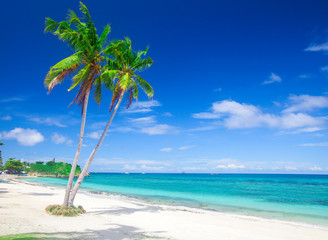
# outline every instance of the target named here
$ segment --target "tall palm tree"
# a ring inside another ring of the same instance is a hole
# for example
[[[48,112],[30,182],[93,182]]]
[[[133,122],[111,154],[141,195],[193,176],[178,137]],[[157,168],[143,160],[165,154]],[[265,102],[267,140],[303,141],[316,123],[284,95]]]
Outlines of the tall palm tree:
[[[70,105],[77,101],[78,106],[82,106],[82,117],[79,140],[77,150],[72,167],[67,186],[63,205],[67,207],[69,197],[73,183],[73,180],[78,160],[80,155],[84,133],[85,124],[89,95],[93,85],[97,85],[100,84],[97,79],[101,71],[101,67],[106,64],[104,53],[105,46],[110,29],[110,25],[106,25],[100,37],[96,34],[96,29],[86,6],[80,1],[80,10],[83,14],[81,19],[76,15],[74,11],[69,10],[66,21],[57,22],[50,18],[46,18],[45,25],[45,32],[51,32],[69,45],[75,53],[59,62],[51,68],[46,77],[44,83],[50,93],[54,86],[62,82],[65,78],[71,74],[75,74],[72,78],[73,82],[71,86],[68,90],[69,91],[79,85],[78,91],[74,99]],[[95,91],[95,100],[100,104],[100,98],[99,91]]]
[[[92,162],[104,139],[110,125],[122,101],[124,93],[128,92],[127,103],[127,109],[131,105],[133,98],[138,98],[138,85],[144,91],[149,98],[153,97],[154,92],[149,83],[139,76],[136,72],[144,70],[151,66],[154,61],[150,58],[142,58],[143,55],[146,55],[148,48],[142,51],[133,51],[131,45],[131,40],[125,37],[125,41],[119,41],[113,42],[106,48],[105,53],[113,57],[114,58],[108,58],[107,64],[104,68],[104,70],[98,79],[100,81],[109,89],[113,90],[113,95],[111,103],[110,110],[112,113],[95,148],[91,154],[83,169],[83,170],[75,184],[70,196],[69,202],[69,206],[73,206],[74,199],[81,184],[88,171],[88,169]]]

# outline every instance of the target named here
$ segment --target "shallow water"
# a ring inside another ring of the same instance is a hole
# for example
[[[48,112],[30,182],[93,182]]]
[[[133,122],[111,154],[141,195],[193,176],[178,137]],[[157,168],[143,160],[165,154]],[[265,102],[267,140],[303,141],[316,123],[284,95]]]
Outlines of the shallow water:
[[[301,222],[328,226],[328,175],[294,175],[250,174],[222,174],[218,175],[202,174],[131,174],[109,173],[92,173],[90,177],[85,178],[81,188],[94,191],[100,191],[127,195],[141,198],[151,201],[167,204],[182,205],[201,208],[269,218]],[[28,178],[24,180],[47,184],[51,184],[65,186],[67,183],[67,179],[54,178]]]

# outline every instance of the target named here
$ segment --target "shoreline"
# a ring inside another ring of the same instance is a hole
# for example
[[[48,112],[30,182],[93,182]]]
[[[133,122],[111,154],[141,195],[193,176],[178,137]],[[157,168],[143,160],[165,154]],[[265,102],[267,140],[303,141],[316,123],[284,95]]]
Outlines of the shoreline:
[[[97,194],[86,191],[82,191],[77,195],[76,204],[81,205],[86,209],[87,213],[75,218],[67,218],[48,215],[44,209],[47,205],[61,203],[64,192],[62,188],[48,185],[47,186],[16,179],[9,183],[0,183],[0,215],[5,217],[0,222],[0,235],[4,235],[33,232],[48,234],[54,234],[59,232],[64,234],[88,234],[91,239],[113,239],[150,239],[155,238],[162,239],[215,239],[219,236],[226,236],[221,239],[291,239],[328,239],[328,228],[321,226],[249,216],[192,208],[184,206],[173,206],[152,203],[124,195],[108,194]],[[124,236],[128,238],[120,238],[115,236]],[[117,226],[125,226],[118,230]]]
[[[196,211],[206,211],[213,212],[235,216],[239,217],[243,217],[255,219],[260,219],[274,221],[289,224],[318,227],[321,228],[328,228],[328,222],[326,223],[314,222],[311,216],[304,215],[300,215],[304,219],[298,219],[294,217],[296,219],[284,218],[280,216],[286,213],[275,211],[271,211],[267,210],[263,211],[259,211],[252,209],[240,209],[247,211],[241,212],[235,209],[231,210],[224,209],[225,206],[221,206],[224,208],[216,208],[209,205],[198,202],[185,202],[172,199],[171,200],[158,198],[148,198],[145,196],[139,196],[131,194],[118,193],[85,188],[81,188],[79,193],[89,194],[93,194],[97,196],[108,196],[112,197],[114,196],[125,199],[130,199],[144,203],[169,207],[176,207],[192,209]],[[39,182],[32,182],[21,180],[27,176],[20,176],[18,181],[22,181],[28,184],[33,184],[47,187],[48,186],[55,187],[62,190],[65,190],[66,186],[63,185]],[[28,176],[27,178],[35,178],[35,176]],[[273,214],[276,216],[269,216],[268,214]]]

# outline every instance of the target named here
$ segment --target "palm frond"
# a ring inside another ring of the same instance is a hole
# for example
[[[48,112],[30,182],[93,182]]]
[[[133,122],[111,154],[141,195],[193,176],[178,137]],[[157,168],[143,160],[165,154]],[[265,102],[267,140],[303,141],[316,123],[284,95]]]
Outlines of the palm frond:
[[[130,75],[129,73],[125,73],[125,74],[119,77],[119,83],[121,87],[123,90],[127,90],[130,86],[131,84],[131,80]]]
[[[96,88],[95,86],[94,97],[95,100],[99,105],[101,101],[101,88],[102,82],[101,84],[101,79],[98,77],[95,82]]]
[[[133,93],[133,97],[138,100],[138,87],[135,81],[132,81],[132,85],[131,88]]]
[[[50,70],[61,69],[65,69],[69,67],[78,63],[80,63],[81,59],[81,52],[78,52],[62,60],[53,66]]]
[[[58,27],[59,23],[50,18],[46,18],[45,21],[45,27],[44,31],[45,33],[50,32],[52,33],[56,31]]]
[[[113,82],[118,75],[119,71],[117,70],[107,70],[103,71],[103,72],[100,77],[101,78],[101,82],[104,84],[107,89],[112,90],[114,89],[114,84]]]
[[[68,21],[71,25],[72,24],[77,27],[77,28],[82,27],[82,23],[80,19],[78,17],[74,11],[70,10],[68,10],[67,19],[67,23]]]
[[[84,66],[73,78],[73,83],[69,89],[67,90],[70,91],[74,88],[80,83],[84,81],[89,75],[91,66],[89,63],[88,65]]]
[[[154,91],[150,84],[144,80],[144,79],[139,76],[137,76],[136,79],[135,79],[137,83],[146,94],[149,98],[152,98],[154,94]]]
[[[140,61],[133,66],[133,70],[134,69],[138,71],[142,71],[148,68],[153,64],[153,60],[149,57],[149,58],[144,59]]]
[[[104,45],[107,39],[107,37],[111,30],[111,27],[108,25],[107,24],[103,31],[100,37],[99,38],[99,45],[102,46]]]

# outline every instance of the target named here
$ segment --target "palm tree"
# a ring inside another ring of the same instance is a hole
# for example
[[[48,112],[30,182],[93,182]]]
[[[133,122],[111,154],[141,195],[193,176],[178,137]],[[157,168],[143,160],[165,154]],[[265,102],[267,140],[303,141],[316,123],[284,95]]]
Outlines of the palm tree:
[[[151,86],[142,78],[136,74],[137,71],[141,71],[146,69],[152,65],[153,61],[151,58],[142,58],[143,55],[146,55],[148,48],[143,51],[133,51],[131,47],[131,40],[125,37],[125,41],[120,41],[112,42],[105,51],[105,53],[113,57],[113,59],[108,59],[107,65],[104,68],[104,70],[98,79],[109,89],[113,90],[113,95],[110,108],[110,111],[113,111],[99,140],[95,148],[91,154],[83,169],[83,170],[75,184],[70,196],[69,202],[69,206],[73,206],[74,199],[81,184],[88,171],[88,169],[92,162],[104,139],[110,125],[122,101],[124,93],[128,92],[127,103],[127,109],[131,105],[133,98],[138,98],[138,87],[139,85],[149,98],[153,97],[154,92]]]
[[[3,162],[2,157],[2,151],[0,151],[0,167],[2,167],[2,160]],[[0,146],[4,145],[4,143],[0,142]]]
[[[82,13],[82,20],[80,20],[73,10],[69,10],[66,21],[57,22],[50,18],[46,18],[45,25],[45,32],[51,32],[69,45],[75,53],[59,62],[51,68],[46,77],[44,83],[50,93],[54,86],[62,82],[65,78],[71,74],[75,74],[72,78],[73,82],[71,86],[68,90],[69,91],[79,85],[79,88],[76,96],[69,106],[76,102],[78,103],[78,106],[82,106],[82,117],[79,140],[77,150],[72,167],[68,182],[63,205],[67,206],[70,193],[73,184],[73,180],[78,160],[80,155],[84,133],[87,108],[89,97],[89,95],[93,85],[99,85],[100,83],[97,79],[101,71],[101,65],[106,64],[104,55],[104,51],[107,38],[110,31],[110,25],[106,25],[100,37],[96,33],[96,29],[86,6],[80,1],[80,10]],[[97,102],[100,103],[100,98],[99,91],[95,91],[94,97]]]

